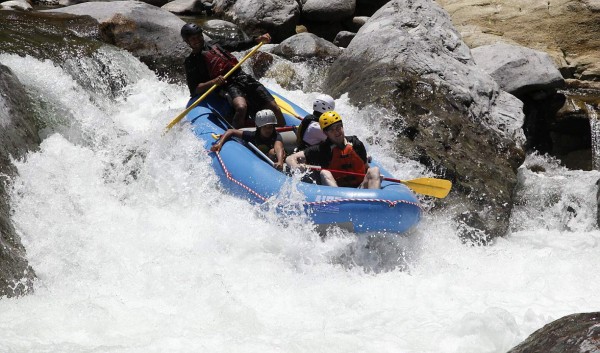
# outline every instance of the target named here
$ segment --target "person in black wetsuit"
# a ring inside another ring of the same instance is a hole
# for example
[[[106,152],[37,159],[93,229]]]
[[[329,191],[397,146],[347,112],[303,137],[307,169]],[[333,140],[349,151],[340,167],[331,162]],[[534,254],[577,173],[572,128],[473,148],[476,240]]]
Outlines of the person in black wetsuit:
[[[278,126],[285,126],[285,121],[283,115],[274,98],[263,85],[251,76],[245,73],[239,67],[226,81],[223,76],[237,64],[237,60],[229,51],[246,50],[261,42],[269,43],[271,38],[268,33],[246,41],[215,41],[205,42],[202,29],[198,25],[191,23],[186,23],[181,30],[181,35],[184,41],[192,48],[192,52],[185,60],[184,64],[188,88],[192,97],[204,93],[214,85],[221,86],[230,96],[235,113],[232,121],[234,128],[240,128],[244,126],[248,108],[248,99],[259,108],[272,110],[276,117]]]
[[[327,137],[326,141],[295,153],[286,158],[286,162],[291,168],[303,171],[310,169],[310,165],[320,167],[320,180],[323,185],[332,186],[355,187],[359,188],[380,189],[381,179],[379,168],[375,166],[369,167],[365,145],[355,136],[345,136],[341,116],[334,111],[327,111],[320,116],[319,121],[320,126]],[[349,172],[359,174],[353,175],[345,172]]]
[[[274,129],[277,122],[276,118],[272,111],[268,110],[262,110],[256,113],[256,131],[250,131],[235,129],[228,129],[221,137],[218,142],[211,147],[211,151],[220,151],[224,143],[232,136],[240,138],[251,143],[272,160],[275,168],[282,171],[285,155],[282,136]]]

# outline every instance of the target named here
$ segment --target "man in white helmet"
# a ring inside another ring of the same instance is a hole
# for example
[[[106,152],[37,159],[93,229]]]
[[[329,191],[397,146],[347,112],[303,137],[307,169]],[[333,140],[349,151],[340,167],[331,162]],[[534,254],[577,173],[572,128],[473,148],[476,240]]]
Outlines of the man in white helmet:
[[[250,131],[234,129],[228,129],[221,137],[218,142],[211,147],[211,151],[220,151],[223,145],[232,135],[251,143],[272,160],[274,161],[274,167],[279,170],[282,170],[285,157],[285,153],[282,136],[276,131],[277,119],[274,113],[270,110],[265,109],[257,112],[255,117],[256,131]]]
[[[299,151],[303,150],[310,146],[317,145],[326,140],[327,136],[323,132],[320,126],[319,121],[320,116],[325,112],[335,110],[335,101],[330,95],[322,94],[317,96],[313,103],[313,114],[310,114],[305,117],[300,124],[297,131],[297,147]]]

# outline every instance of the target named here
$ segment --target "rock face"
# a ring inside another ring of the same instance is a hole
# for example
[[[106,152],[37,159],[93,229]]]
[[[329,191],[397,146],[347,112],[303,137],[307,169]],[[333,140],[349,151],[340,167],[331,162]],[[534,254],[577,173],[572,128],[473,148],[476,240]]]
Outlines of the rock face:
[[[37,148],[40,142],[36,127],[33,122],[33,117],[27,108],[29,101],[25,92],[19,81],[15,78],[7,67],[0,64],[0,92],[10,92],[10,95],[0,94],[0,171],[2,175],[14,176],[16,171],[9,158],[22,158],[28,151]],[[31,290],[35,274],[25,258],[25,250],[10,220],[10,211],[4,181],[0,185],[0,297],[5,296],[11,297],[25,294]]]
[[[227,0],[214,0],[213,5],[213,10],[216,15],[239,25],[244,31],[250,35],[258,35],[267,32],[269,32],[275,42],[279,42],[295,34],[296,25],[297,25],[300,12],[298,3],[294,0],[239,0],[235,1]]]
[[[41,59],[50,59],[59,64],[66,57],[73,57],[95,51],[101,44],[93,39],[97,38],[98,22],[89,17],[83,17],[66,14],[55,14],[31,12],[0,11],[0,32],[4,35],[0,43],[0,52],[24,56],[28,55]],[[17,159],[23,158],[28,151],[37,149],[40,141],[33,113],[30,107],[35,106],[18,80],[7,67],[0,64],[0,174],[12,178],[16,172],[10,158]],[[3,180],[0,185],[0,297],[5,296],[11,297],[21,295],[31,291],[35,274],[25,258],[25,250],[10,220],[10,209],[5,188],[7,184]]]
[[[136,1],[116,1],[112,2],[90,2],[47,11],[52,12],[91,16],[99,22],[100,33],[104,41],[131,52],[149,67],[160,75],[174,78],[183,79],[183,60],[189,51],[186,44],[182,40],[179,33],[181,28],[185,23],[175,15],[167,11],[145,3]]]
[[[529,353],[533,352],[556,353],[596,353],[600,352],[600,312],[593,313],[583,313],[566,316],[549,324],[538,330],[531,335],[523,342],[512,349],[507,353]]]
[[[394,109],[403,117],[395,127],[398,132],[397,149],[403,155],[420,161],[443,176],[454,181],[454,191],[446,201],[464,208],[457,211],[456,219],[465,239],[484,242],[493,237],[504,235],[507,229],[511,206],[511,194],[516,182],[516,170],[525,157],[521,146],[524,141],[523,134],[520,128],[523,122],[522,103],[512,96],[500,90],[494,80],[475,65],[468,48],[454,28],[446,12],[431,0],[393,0],[377,11],[359,31],[348,47],[332,66],[325,84],[328,93],[338,96],[346,92],[354,104],[374,103]]]
[[[598,79],[600,75],[600,36],[596,35],[600,32],[600,6],[597,0],[557,0],[547,1],[495,0],[437,0],[450,14],[454,23],[467,45],[472,48],[497,42],[516,43],[526,47],[544,51],[550,54],[557,64],[565,78]]]

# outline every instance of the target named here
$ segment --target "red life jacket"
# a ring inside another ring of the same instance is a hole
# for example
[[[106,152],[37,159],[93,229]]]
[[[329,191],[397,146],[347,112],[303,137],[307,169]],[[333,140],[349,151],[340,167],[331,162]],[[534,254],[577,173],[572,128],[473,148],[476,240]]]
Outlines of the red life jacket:
[[[231,70],[239,61],[230,53],[217,45],[211,45],[208,51],[203,51],[202,55],[204,59],[208,70],[209,76],[212,79],[225,74]]]
[[[348,171],[358,173],[365,174],[367,170],[365,162],[354,150],[352,144],[349,143],[342,149],[337,146],[332,146],[332,151],[331,159],[327,168],[327,169]],[[362,183],[364,176],[357,176],[332,172],[332,174],[339,186],[356,187]]]

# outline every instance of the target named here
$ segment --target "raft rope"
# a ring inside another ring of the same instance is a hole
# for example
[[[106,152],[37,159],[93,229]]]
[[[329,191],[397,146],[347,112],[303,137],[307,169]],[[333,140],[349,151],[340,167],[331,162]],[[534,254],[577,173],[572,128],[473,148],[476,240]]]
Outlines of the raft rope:
[[[422,206],[419,204],[414,202],[402,200],[394,200],[396,201],[381,199],[375,199],[353,198],[345,198],[343,199],[333,199],[329,200],[308,202],[304,202],[305,205],[310,206],[314,206],[327,205],[336,203],[353,202],[376,202],[383,203],[387,204],[390,208],[395,207],[397,204],[402,203],[412,205],[422,209]],[[228,179],[246,190],[250,193],[255,196],[259,199],[264,202],[268,201],[268,198],[259,194],[259,193],[254,190],[233,177],[229,172],[224,162],[221,157],[219,152],[213,152],[215,153],[220,164],[224,171],[227,178]]]

